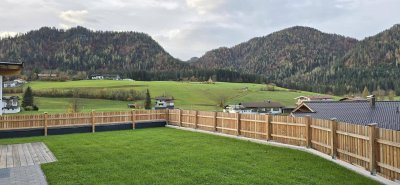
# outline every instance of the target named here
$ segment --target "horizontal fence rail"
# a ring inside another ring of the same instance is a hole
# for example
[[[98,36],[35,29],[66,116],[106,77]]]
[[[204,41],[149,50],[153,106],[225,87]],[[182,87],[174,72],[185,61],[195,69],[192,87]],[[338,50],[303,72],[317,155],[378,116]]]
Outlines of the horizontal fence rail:
[[[378,174],[386,178],[393,180],[400,180],[400,131],[377,128],[375,123],[365,126],[339,122],[335,119],[329,120],[315,119],[308,116],[301,118],[286,116],[229,113],[174,109],[172,110],[136,110],[121,112],[99,112],[56,114],[0,116],[0,130],[10,130],[32,128],[43,128],[46,136],[48,128],[58,127],[79,126],[79,125],[92,126],[92,132],[95,132],[96,125],[113,124],[122,124],[131,123],[134,130],[136,122],[166,121],[171,125],[196,129],[213,132],[218,132],[233,135],[239,135],[245,137],[307,147],[331,156],[335,159],[341,160],[368,170],[373,174]]]

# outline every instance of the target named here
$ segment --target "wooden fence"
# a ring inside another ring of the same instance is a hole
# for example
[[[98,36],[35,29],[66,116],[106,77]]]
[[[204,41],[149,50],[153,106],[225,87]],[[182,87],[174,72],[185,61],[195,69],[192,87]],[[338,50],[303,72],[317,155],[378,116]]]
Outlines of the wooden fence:
[[[44,135],[47,135],[48,128],[58,127],[79,126],[92,126],[92,132],[95,132],[96,125],[113,124],[121,124],[132,123],[132,127],[135,128],[135,122],[166,120],[168,115],[166,110],[131,110],[133,111],[117,112],[99,112],[77,113],[54,114],[28,115],[14,115],[0,116],[0,130],[22,129],[37,128],[44,128]]]
[[[287,116],[282,116],[226,113],[173,109],[175,110],[139,110],[124,112],[100,112],[56,114],[0,116],[0,130],[9,130],[25,128],[43,128],[46,136],[48,128],[84,125],[91,125],[93,133],[95,130],[95,126],[105,124],[132,123],[132,128],[135,128],[135,122],[167,120],[168,124],[172,125],[228,134],[263,140],[270,140],[276,142],[299,146],[304,146],[332,156],[332,157],[369,170],[373,174],[377,173],[386,178],[393,180],[400,180],[400,131],[377,128],[375,124],[364,126],[340,122],[333,120],[324,120],[307,117],[300,118]]]
[[[393,180],[400,180],[400,131],[377,128],[375,123],[365,126],[339,122],[334,119],[330,120],[315,119],[307,116],[301,118],[297,117],[247,114],[240,114],[216,112],[193,111],[181,110],[175,110],[169,110],[168,115],[170,125],[193,128],[208,131],[219,132],[232,135],[240,135],[245,137],[263,140],[271,140],[276,142],[299,146],[303,146],[314,149],[338,159],[363,168],[370,171],[373,174],[377,173],[386,178]]]

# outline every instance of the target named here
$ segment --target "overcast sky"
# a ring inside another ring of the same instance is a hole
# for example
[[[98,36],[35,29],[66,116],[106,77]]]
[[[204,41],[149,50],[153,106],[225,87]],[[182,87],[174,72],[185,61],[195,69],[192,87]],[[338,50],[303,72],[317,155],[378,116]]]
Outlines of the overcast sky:
[[[0,36],[24,32],[46,26],[61,28],[67,28],[79,25],[95,30],[132,31],[136,31],[148,33],[165,48],[167,52],[178,58],[186,60],[194,56],[201,56],[208,50],[224,46],[232,46],[256,36],[263,36],[275,31],[296,25],[309,26],[330,33],[335,33],[360,39],[371,36],[400,22],[400,0],[114,0],[110,1],[102,0],[0,0]]]

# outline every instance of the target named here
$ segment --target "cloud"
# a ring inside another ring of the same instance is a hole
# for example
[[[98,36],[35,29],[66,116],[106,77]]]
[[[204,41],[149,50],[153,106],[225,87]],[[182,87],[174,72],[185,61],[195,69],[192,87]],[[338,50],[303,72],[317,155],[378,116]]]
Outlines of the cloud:
[[[87,10],[66,10],[68,11],[64,11],[59,14],[59,18],[64,22],[59,24],[61,25],[60,26],[64,28],[68,28],[73,26],[80,25],[84,24],[87,16],[88,12]]]
[[[213,10],[215,10],[219,7],[223,5],[225,2],[225,0],[186,0],[186,2],[187,6],[193,9],[198,13],[201,15],[203,15]]]
[[[0,32],[0,38],[12,37],[18,34],[17,32]]]

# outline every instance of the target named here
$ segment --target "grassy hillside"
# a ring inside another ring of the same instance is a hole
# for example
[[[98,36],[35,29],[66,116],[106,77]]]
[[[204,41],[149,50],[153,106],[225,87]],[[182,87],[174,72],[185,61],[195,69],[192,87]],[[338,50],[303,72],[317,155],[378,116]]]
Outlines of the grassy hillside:
[[[83,112],[89,112],[93,110],[97,111],[102,112],[121,111],[130,110],[126,105],[130,102],[122,101],[105,100],[99,99],[85,99],[81,98],[83,99],[79,99],[80,111]],[[71,100],[71,98],[55,98],[39,97],[35,97],[35,101],[39,108],[39,111],[23,111],[19,114],[40,114],[45,112],[52,113],[66,113]]]
[[[276,86],[275,91],[263,91],[266,85],[246,83],[230,83],[218,82],[215,84],[206,84],[195,82],[154,81],[123,81],[101,80],[84,80],[82,81],[52,82],[35,81],[28,84],[35,90],[41,90],[55,88],[60,89],[89,88],[93,90],[97,90],[105,88],[116,89],[134,89],[138,91],[144,91],[148,88],[153,98],[157,96],[165,95],[172,96],[176,99],[175,102],[177,108],[203,110],[222,110],[217,105],[221,99],[226,99],[226,104],[230,104],[248,101],[257,101],[268,100],[277,101],[287,106],[294,106],[295,101],[294,98],[301,95],[317,95],[315,93],[300,91],[290,91]],[[93,109],[100,111],[127,110],[127,104],[132,102],[124,101],[96,100],[85,99],[80,99],[84,107],[82,111],[89,111]],[[69,98],[47,98],[37,97],[41,111],[48,110],[48,112],[64,112],[68,104]],[[141,102],[136,102],[140,104]]]

